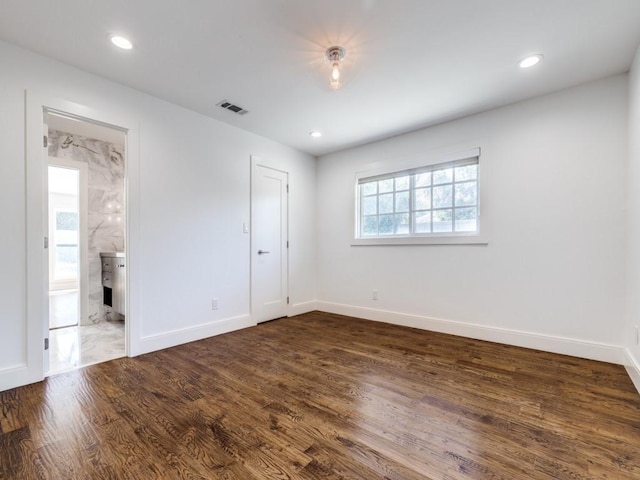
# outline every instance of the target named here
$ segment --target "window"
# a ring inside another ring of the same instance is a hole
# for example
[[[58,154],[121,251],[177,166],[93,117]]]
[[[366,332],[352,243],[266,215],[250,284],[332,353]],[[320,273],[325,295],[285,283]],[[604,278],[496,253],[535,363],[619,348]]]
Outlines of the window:
[[[418,241],[390,243],[437,243],[419,239],[440,238],[438,243],[482,243],[478,242],[442,241],[444,237],[467,237],[479,235],[480,227],[479,196],[479,149],[473,149],[474,155],[404,170],[374,175],[357,175],[356,228],[356,240],[353,244],[370,244],[359,240],[372,240],[371,244],[379,244],[386,239],[417,239]]]
[[[55,252],[54,271],[54,280],[67,279],[74,279],[78,278],[79,251],[78,238],[79,240],[78,221],[78,211],[68,211],[56,210],[55,215],[55,221],[53,251]]]

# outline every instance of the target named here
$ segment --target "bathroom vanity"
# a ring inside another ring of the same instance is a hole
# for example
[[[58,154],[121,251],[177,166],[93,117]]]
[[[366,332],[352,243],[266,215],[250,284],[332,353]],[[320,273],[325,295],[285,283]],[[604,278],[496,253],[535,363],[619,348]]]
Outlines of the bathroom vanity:
[[[126,269],[126,257],[124,252],[100,252],[102,271],[103,304],[112,307],[112,311],[125,316]]]

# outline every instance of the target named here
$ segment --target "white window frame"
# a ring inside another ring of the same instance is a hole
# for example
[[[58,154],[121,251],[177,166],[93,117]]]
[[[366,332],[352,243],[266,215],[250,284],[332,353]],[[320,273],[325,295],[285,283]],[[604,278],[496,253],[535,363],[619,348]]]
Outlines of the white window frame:
[[[382,168],[355,173],[355,182],[353,220],[353,237],[351,241],[351,246],[385,245],[488,245],[486,218],[482,218],[482,207],[485,194],[483,186],[486,167],[486,160],[481,158],[479,146],[468,150],[447,154],[434,155],[430,157],[417,159],[400,164],[394,163]],[[477,231],[471,232],[454,232],[386,235],[382,236],[360,237],[360,198],[359,185],[363,179],[408,174],[412,174],[423,168],[428,169],[437,165],[458,162],[478,158],[478,171],[477,182],[478,186],[477,215]]]

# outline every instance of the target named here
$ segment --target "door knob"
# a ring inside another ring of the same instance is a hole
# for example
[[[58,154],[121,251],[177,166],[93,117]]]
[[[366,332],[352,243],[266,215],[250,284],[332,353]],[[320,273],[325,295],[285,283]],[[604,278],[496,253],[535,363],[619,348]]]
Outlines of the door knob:
[[[258,254],[260,255],[267,254],[271,253],[269,251],[259,250],[258,249]]]

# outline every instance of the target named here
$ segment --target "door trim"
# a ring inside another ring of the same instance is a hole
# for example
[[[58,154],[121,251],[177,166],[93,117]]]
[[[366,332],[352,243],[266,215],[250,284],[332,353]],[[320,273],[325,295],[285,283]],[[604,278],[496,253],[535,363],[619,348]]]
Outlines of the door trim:
[[[127,283],[127,295],[126,350],[128,357],[140,354],[140,324],[139,279],[139,166],[139,123],[125,112],[94,108],[31,91],[25,91],[26,179],[26,250],[25,347],[22,363],[11,369],[0,373],[0,390],[44,380],[44,322],[48,320],[48,289],[47,266],[43,263],[48,260],[48,251],[43,248],[46,231],[44,205],[44,186],[48,156],[43,154],[42,136],[45,111],[104,125],[126,132],[125,151],[125,205],[126,227],[125,248],[128,256]]]
[[[255,243],[254,228],[254,215],[255,215],[253,203],[254,191],[254,181],[256,177],[256,171],[257,167],[264,167],[287,175],[287,189],[289,188],[290,182],[290,176],[289,172],[276,167],[259,157],[252,155],[250,157],[251,166],[250,169],[250,224],[251,228],[250,241],[250,249],[249,253],[250,259],[250,313],[254,322],[259,323],[269,320],[256,321],[255,301],[254,303],[255,295],[253,283],[255,263],[253,254],[255,249],[259,248]],[[284,278],[280,279],[285,283],[283,298],[286,308],[286,316],[290,316],[289,287],[289,248],[282,243],[280,247],[283,252],[282,258],[285,264],[282,270]],[[282,241],[288,244],[289,234],[289,194],[286,197],[286,207],[285,226],[286,238]]]
[[[51,156],[48,156],[48,166],[52,166],[75,169],[79,170],[79,192],[78,190],[79,224],[80,270],[78,286],[79,287],[80,309],[79,325],[87,324],[88,318],[88,304],[89,298],[88,289],[89,283],[88,276],[89,272],[88,255],[88,164],[83,162]],[[51,255],[51,250],[52,240],[49,234],[49,258]],[[51,262],[49,260],[49,275],[50,277]],[[47,208],[47,214],[49,217],[50,212]]]

